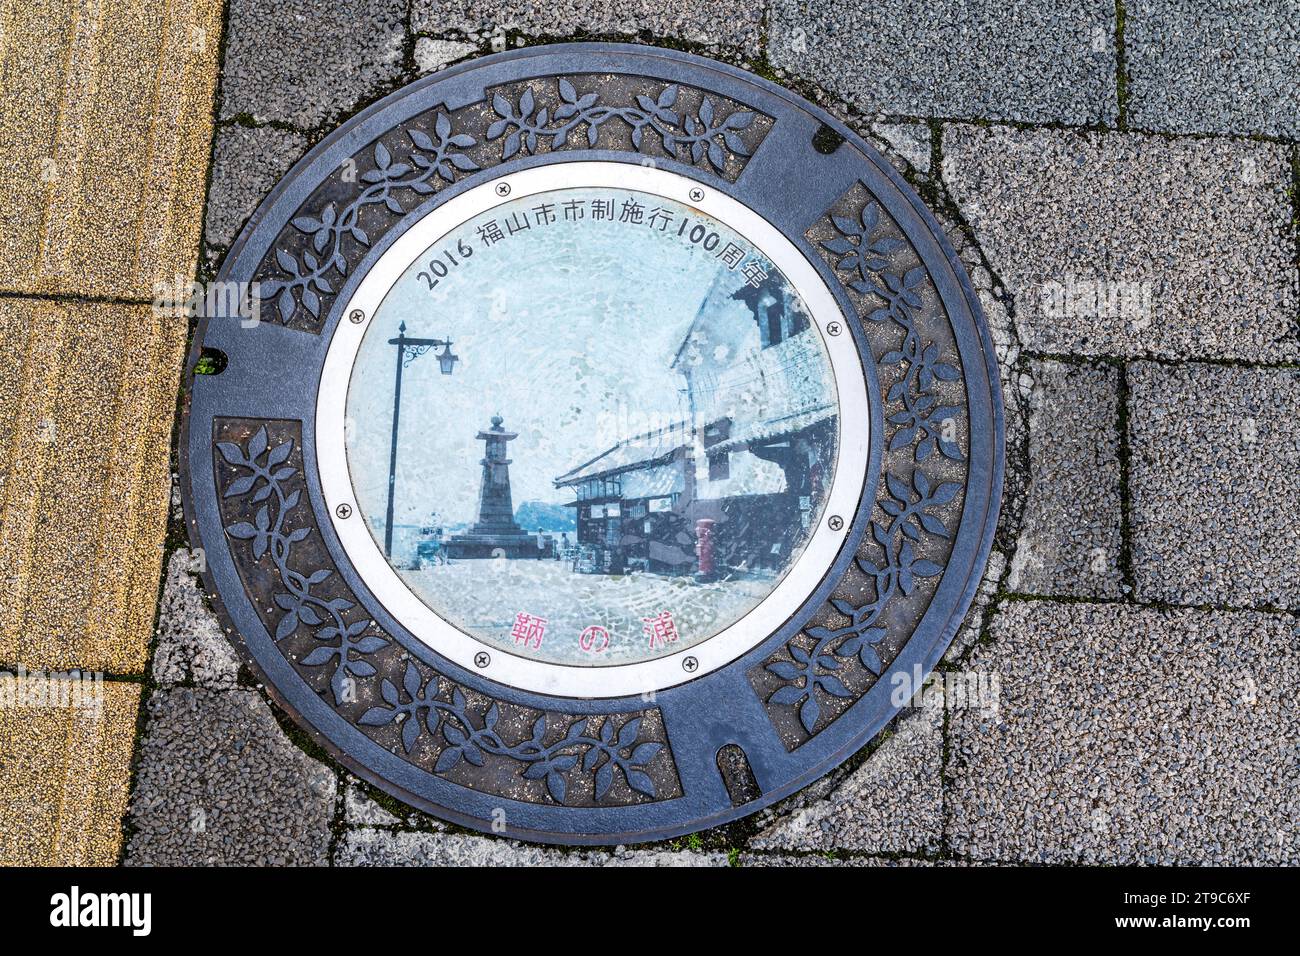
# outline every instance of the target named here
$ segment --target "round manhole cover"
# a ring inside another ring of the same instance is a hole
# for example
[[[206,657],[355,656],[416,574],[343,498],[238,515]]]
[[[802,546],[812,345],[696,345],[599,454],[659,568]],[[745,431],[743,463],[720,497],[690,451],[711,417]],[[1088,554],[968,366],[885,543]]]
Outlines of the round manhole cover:
[[[833,767],[880,730],[940,657],[971,599],[991,543],[1002,473],[1002,423],[991,347],[970,285],[930,214],[886,162],[835,120],[788,92],[733,68],[679,53],[620,45],[569,45],[490,57],[412,85],[363,112],[326,139],[277,186],[228,255],[197,347],[223,354],[225,370],[193,379],[183,454],[191,531],[227,616],[274,697],[352,770],[409,803],[470,826],[541,841],[622,843],[671,836],[737,818],[784,796]]]

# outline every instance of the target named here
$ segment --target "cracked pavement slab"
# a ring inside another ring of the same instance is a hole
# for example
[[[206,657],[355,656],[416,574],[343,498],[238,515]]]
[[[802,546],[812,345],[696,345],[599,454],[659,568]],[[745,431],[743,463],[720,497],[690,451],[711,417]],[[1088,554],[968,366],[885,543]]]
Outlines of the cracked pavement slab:
[[[215,614],[208,608],[198,574],[202,567],[202,556],[197,552],[179,549],[169,556],[159,610],[152,670],[155,682],[164,686],[190,682],[198,686],[216,689],[231,689],[237,684],[240,661]]]

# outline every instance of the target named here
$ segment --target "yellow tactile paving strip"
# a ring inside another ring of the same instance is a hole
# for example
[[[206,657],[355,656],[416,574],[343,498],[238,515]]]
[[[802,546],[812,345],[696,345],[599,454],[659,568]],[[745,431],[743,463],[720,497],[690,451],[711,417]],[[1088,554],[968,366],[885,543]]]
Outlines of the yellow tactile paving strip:
[[[6,205],[0,220],[0,668],[52,671],[79,669],[123,677],[144,674],[155,609],[169,496],[170,441],[186,331],[185,318],[152,308],[161,286],[190,279],[197,260],[221,30],[222,0],[0,0],[0,190]],[[20,682],[0,672],[0,864],[113,864],[119,853],[141,685],[128,679],[103,683],[104,706],[97,716],[63,706],[19,706],[5,689]]]
[[[0,662],[42,669],[90,668],[115,674],[143,672],[156,601],[170,484],[169,447],[186,332],[185,317],[164,315],[148,306],[72,303],[0,298],[0,367]]]
[[[120,846],[120,823],[125,810],[140,687],[133,683],[103,682],[99,711],[72,706],[53,706],[24,699],[30,694],[40,698],[45,692],[34,684],[47,682],[43,679],[5,677],[0,678],[0,741],[21,741],[22,746],[0,749],[0,863],[7,865],[35,865],[50,864],[100,866],[115,864]]]
[[[5,215],[0,221],[0,290],[152,300],[155,284],[191,275],[196,254],[211,134],[211,117],[222,4],[213,0],[0,0],[0,195],[6,196]]]

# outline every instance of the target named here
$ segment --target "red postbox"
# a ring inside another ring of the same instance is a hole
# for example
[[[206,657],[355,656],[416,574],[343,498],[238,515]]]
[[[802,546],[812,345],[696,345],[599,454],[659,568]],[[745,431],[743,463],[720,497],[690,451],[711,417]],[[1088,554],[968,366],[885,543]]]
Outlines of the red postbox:
[[[715,575],[715,552],[714,531],[715,519],[701,518],[696,520],[696,550],[698,566],[697,578],[701,580],[712,580]]]

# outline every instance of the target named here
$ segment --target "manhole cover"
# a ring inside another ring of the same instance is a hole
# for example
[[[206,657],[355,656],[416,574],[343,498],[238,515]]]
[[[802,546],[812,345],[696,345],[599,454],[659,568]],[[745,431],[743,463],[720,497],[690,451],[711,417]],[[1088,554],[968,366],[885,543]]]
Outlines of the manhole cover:
[[[183,454],[191,531],[225,612],[274,697],[350,769],[409,803],[468,826],[549,842],[631,842],[677,835],[747,814],[816,779],[876,734],[939,658],[969,605],[990,546],[1002,476],[1002,423],[991,346],[967,279],[922,203],[878,154],[817,108],[750,74],[700,58],[641,46],[580,45],[530,49],[458,67],[393,94],[328,136],[271,194],[225,260],[198,346],[226,359],[223,372],[194,377]]]

